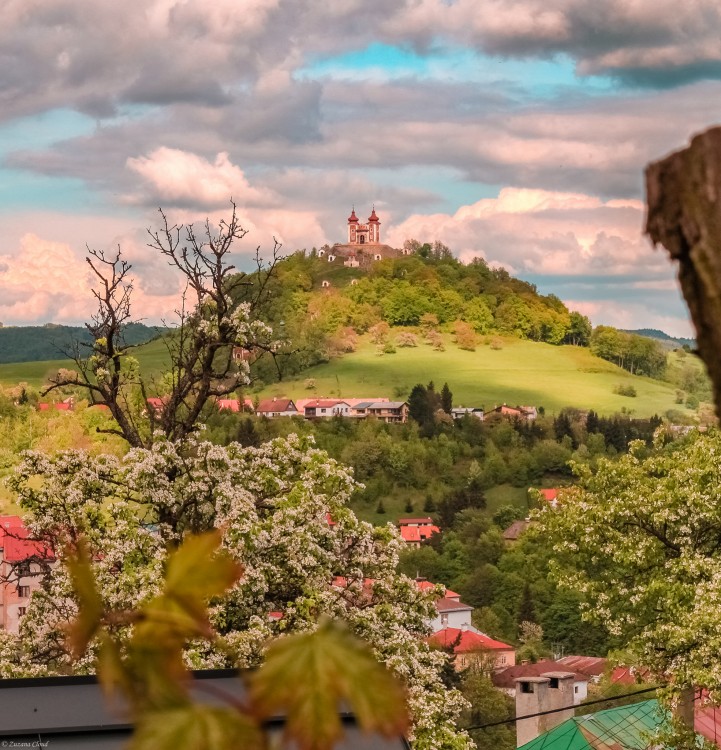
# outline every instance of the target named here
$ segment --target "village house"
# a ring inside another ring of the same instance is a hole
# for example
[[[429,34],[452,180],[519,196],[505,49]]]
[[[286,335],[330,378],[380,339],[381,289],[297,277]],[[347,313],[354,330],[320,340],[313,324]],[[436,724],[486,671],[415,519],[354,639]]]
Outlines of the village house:
[[[530,406],[518,406],[514,407],[503,404],[492,409],[485,413],[486,418],[492,415],[498,415],[504,417],[511,418],[524,419],[530,421],[537,419],[537,411],[536,407]]]
[[[252,358],[252,351],[244,347],[237,346],[233,348],[232,355],[233,360],[237,362],[249,362]]]
[[[559,488],[550,488],[538,489],[530,488],[529,491],[531,499],[538,497],[540,495],[541,504],[546,503],[555,510],[559,504]]]
[[[304,409],[304,415],[306,419],[329,419],[337,416],[346,417],[350,416],[351,408],[347,402],[341,400],[325,399],[315,399],[306,403]]]
[[[387,423],[406,423],[408,418],[408,404],[405,402],[393,402],[386,400],[374,401],[360,402],[353,407],[353,415],[360,417],[372,417]]]
[[[293,400],[285,398],[275,398],[262,400],[258,405],[255,411],[258,416],[263,416],[268,418],[287,417],[299,416],[300,413]]]
[[[503,538],[506,545],[510,546],[517,542],[520,537],[530,525],[531,523],[529,519],[515,520],[503,533]]]
[[[464,669],[474,664],[483,665],[490,665],[494,669],[499,669],[515,664],[515,651],[513,646],[497,641],[482,633],[477,632],[465,627],[459,628],[448,627],[435,633],[428,639],[428,643],[437,647],[450,650],[453,655],[454,667],[459,670]]]
[[[75,404],[75,399],[71,396],[60,402],[49,403],[47,402],[40,402],[37,406],[38,411],[49,411],[53,410],[60,411],[73,411]]]
[[[37,542],[27,540],[28,531],[19,516],[0,516],[0,628],[14,634],[18,633],[20,622],[25,613],[33,592],[41,587],[39,575],[45,565],[55,563],[52,552]]]
[[[484,410],[480,407],[455,407],[451,409],[451,415],[454,420],[460,420],[467,416],[471,416],[483,421],[484,419]]]
[[[421,543],[427,540],[434,534],[440,532],[440,528],[436,525],[431,517],[421,517],[417,518],[402,518],[398,520],[401,536],[406,543],[411,546],[420,547]]]
[[[452,592],[447,592],[445,597],[436,600],[437,615],[430,623],[431,627],[434,632],[444,629],[448,627],[455,628],[465,628],[475,632],[479,632],[472,626],[471,617],[474,608],[462,602],[459,595],[449,596]]]
[[[218,398],[215,403],[218,411],[229,411],[234,413],[247,412],[252,412],[254,411],[252,399],[246,398],[242,402],[236,398]]]

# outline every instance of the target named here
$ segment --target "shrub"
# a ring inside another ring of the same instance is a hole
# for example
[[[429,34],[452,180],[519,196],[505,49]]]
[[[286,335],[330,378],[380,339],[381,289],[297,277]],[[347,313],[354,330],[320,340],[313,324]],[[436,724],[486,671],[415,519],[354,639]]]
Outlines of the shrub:
[[[620,384],[615,387],[613,392],[619,395],[630,397],[637,397],[637,391],[633,385],[628,385]]]
[[[397,346],[402,347],[418,347],[418,340],[416,335],[412,333],[408,332],[404,332],[399,334],[396,340]]]
[[[479,341],[478,337],[471,325],[461,320],[456,320],[453,327],[456,343],[459,348],[470,351],[475,351]]]
[[[384,354],[395,354],[396,352],[396,348],[393,342],[389,341],[384,344],[382,352],[383,351]]]

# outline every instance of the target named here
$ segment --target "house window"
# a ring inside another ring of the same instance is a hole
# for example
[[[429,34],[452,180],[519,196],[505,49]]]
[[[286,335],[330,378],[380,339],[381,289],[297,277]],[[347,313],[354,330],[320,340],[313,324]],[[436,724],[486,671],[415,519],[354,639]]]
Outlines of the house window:
[[[22,586],[18,586],[18,593],[19,597],[24,598],[25,598],[29,597],[31,592],[30,590],[30,586],[24,585],[25,586],[20,585]]]
[[[578,686],[574,686],[574,693],[577,694],[578,694],[579,690],[579,688]]]
[[[559,679],[557,678],[552,678],[554,677],[550,678],[550,688],[553,688],[558,689],[559,687]]]
[[[18,615],[20,616],[24,616],[26,613],[26,607],[18,607]]]
[[[442,614],[441,617],[441,625],[445,627],[449,626],[448,625],[448,614]]]
[[[501,655],[499,661],[500,664],[506,664],[507,662],[507,658],[505,655]]]
[[[521,692],[527,694],[534,693],[534,688],[533,683],[523,683],[522,681],[521,686]]]

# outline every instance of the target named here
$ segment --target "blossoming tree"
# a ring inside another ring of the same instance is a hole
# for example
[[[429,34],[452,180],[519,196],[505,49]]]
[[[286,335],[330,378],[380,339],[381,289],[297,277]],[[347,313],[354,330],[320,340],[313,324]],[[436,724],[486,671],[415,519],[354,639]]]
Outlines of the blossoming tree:
[[[243,575],[229,590],[210,600],[210,622],[218,638],[192,642],[183,655],[189,668],[261,665],[269,643],[286,634],[312,632],[324,618],[342,619],[406,685],[412,722],[410,736],[416,748],[467,748],[473,744],[454,724],[465,703],[457,690],[449,689],[441,679],[448,657],[425,644],[437,592],[421,593],[413,580],[396,572],[402,541],[392,527],[377,528],[358,520],[347,504],[356,486],[350,471],[316,448],[311,439],[292,436],[258,447],[218,446],[202,440],[198,419],[207,400],[236,388],[248,371],[233,369],[228,347],[238,345],[273,350],[272,332],[255,319],[266,275],[240,291],[245,301],[234,305],[234,293],[247,281],[229,274],[224,260],[233,240],[243,236],[234,215],[215,235],[206,224],[206,243],[198,242],[192,229],[187,232],[188,247],[180,247],[178,229],[167,226],[153,242],[181,270],[195,296],[195,305],[171,340],[171,387],[158,416],[143,423],[133,400],[146,386],[119,337],[130,312],[128,267],[119,259],[94,258],[110,270],[102,279],[92,353],[79,361],[76,382],[109,407],[117,425],[109,428],[124,436],[131,447],[123,459],[71,450],[52,455],[28,452],[11,482],[33,538],[56,553],[58,564],[42,566],[42,588],[34,594],[16,637],[3,633],[0,674],[10,676],[93,670],[98,644],[91,640],[83,658],[75,661],[67,637],[67,623],[78,617],[78,597],[65,550],[85,548],[104,611],[137,610],[162,592],[169,557],[188,536],[219,529],[224,552],[243,566]],[[122,639],[127,623],[117,622],[112,626]]]

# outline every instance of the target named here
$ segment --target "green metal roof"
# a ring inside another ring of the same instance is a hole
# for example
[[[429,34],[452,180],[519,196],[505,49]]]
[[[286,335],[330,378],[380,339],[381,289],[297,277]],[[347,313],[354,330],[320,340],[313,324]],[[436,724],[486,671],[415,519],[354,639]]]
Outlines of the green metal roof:
[[[649,745],[649,738],[664,719],[665,714],[655,699],[610,709],[570,719],[522,746],[518,750],[645,750]]]

